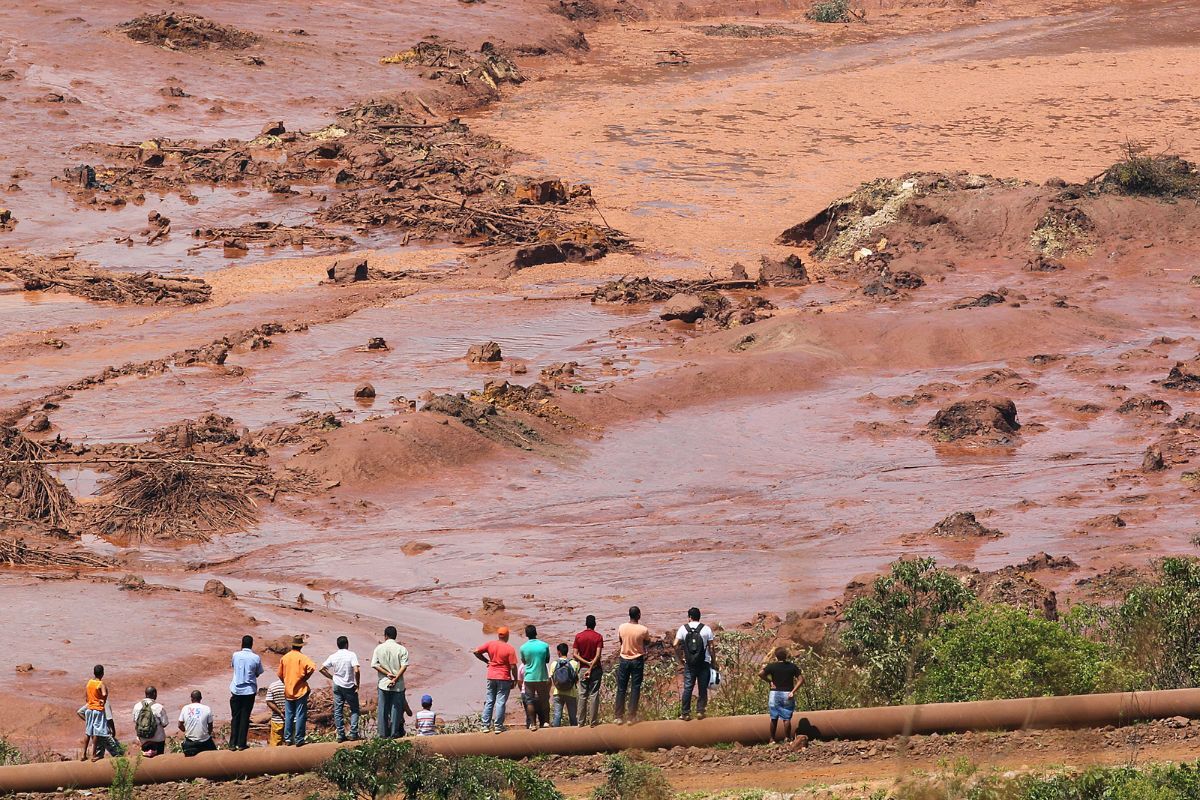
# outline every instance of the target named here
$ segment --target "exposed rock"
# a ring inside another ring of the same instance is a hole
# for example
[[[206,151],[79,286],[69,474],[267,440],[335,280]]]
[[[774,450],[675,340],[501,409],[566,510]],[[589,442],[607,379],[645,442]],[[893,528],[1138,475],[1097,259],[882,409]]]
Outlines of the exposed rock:
[[[501,348],[496,342],[492,341],[487,342],[470,346],[466,355],[466,360],[470,363],[493,363],[503,360]]]
[[[220,598],[236,599],[236,594],[220,581],[215,579],[210,579],[204,585],[203,592]]]
[[[797,286],[810,284],[810,279],[808,273],[800,258],[794,254],[790,254],[781,260],[772,259],[763,255],[761,259],[760,279],[761,283],[774,286]]]
[[[51,426],[49,418],[47,414],[43,412],[36,412],[31,418],[25,429],[28,432],[38,433],[47,431]]]
[[[1053,557],[1043,551],[1029,557],[1025,561],[1013,566],[1014,570],[1020,572],[1030,572],[1044,570],[1071,570],[1078,569],[1078,564],[1069,557],[1065,556]]]
[[[481,609],[484,613],[498,613],[506,610],[506,604],[502,599],[494,598],[486,596],[482,598]]]
[[[275,121],[266,124],[260,132],[260,136],[282,136],[286,131],[283,121]]]
[[[326,271],[330,282],[341,284],[368,280],[368,263],[365,258],[355,257],[349,257],[336,260]]]
[[[926,535],[939,538],[963,539],[984,538],[998,538],[1004,536],[1004,533],[996,529],[986,527],[978,522],[973,512],[958,511],[951,514],[936,524],[927,531]]]
[[[694,323],[705,314],[705,304],[699,295],[681,293],[669,297],[659,317],[664,320],[678,320],[689,323]]]
[[[519,204],[564,204],[571,198],[567,187],[561,180],[555,179],[530,180],[515,190],[514,196]]]
[[[1168,375],[1161,383],[1165,388],[1186,391],[1200,391],[1200,356],[1187,361],[1177,362]]]
[[[1025,266],[1025,271],[1042,273],[1063,271],[1066,267],[1060,262],[1043,254],[1039,254],[1028,260]]]
[[[1170,414],[1171,406],[1163,400],[1142,395],[1137,395],[1124,401],[1116,410],[1118,414]]]
[[[24,663],[16,665],[15,670],[19,674],[28,674],[34,672],[35,669],[32,663]]]
[[[372,384],[367,383],[357,387],[354,391],[354,397],[358,399],[372,399],[376,397],[376,391]]]
[[[370,351],[385,351],[390,349],[385,339],[381,337],[371,337],[366,345],[366,349]]]
[[[1006,297],[1000,291],[989,291],[975,297],[968,297],[962,298],[953,303],[951,308],[958,309],[986,307],[999,304],[1006,302]]]
[[[1147,447],[1144,453],[1141,468],[1143,472],[1154,472],[1166,469],[1165,460],[1162,451],[1157,445],[1152,445]]]
[[[412,556],[419,555],[432,549],[434,545],[424,542],[414,541],[410,541],[401,546],[401,550],[405,555]]]
[[[1011,442],[1021,426],[1017,420],[1017,410],[1014,402],[1010,399],[994,396],[984,396],[954,403],[938,411],[928,426],[938,440],[946,442],[970,439],[981,439],[991,443],[1005,444]]]

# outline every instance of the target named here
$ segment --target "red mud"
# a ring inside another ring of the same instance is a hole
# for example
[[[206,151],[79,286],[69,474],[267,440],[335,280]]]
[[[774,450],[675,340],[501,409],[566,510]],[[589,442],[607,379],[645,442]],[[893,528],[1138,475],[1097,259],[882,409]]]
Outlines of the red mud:
[[[378,60],[435,33],[464,45],[559,43],[577,27],[539,3],[438,6],[312,11],[286,4],[189,3],[187,10],[263,37],[244,51],[172,51],[132,42],[112,29],[147,9],[129,2],[0,10],[0,69],[14,68],[16,80],[0,82],[5,140],[0,197],[20,221],[0,244],[45,253],[69,246],[111,270],[204,273],[214,299],[186,310],[99,305],[40,294],[0,293],[0,407],[35,411],[55,389],[128,363],[158,363],[156,375],[119,377],[51,399],[47,438],[92,443],[145,440],[156,427],[214,410],[255,429],[331,410],[345,426],[269,447],[273,468],[303,470],[313,491],[279,495],[255,528],[200,544],[127,549],[87,537],[83,544],[123,562],[105,580],[131,572],[181,591],[119,592],[113,583],[7,569],[0,577],[10,661],[0,663],[0,732],[29,747],[69,748],[80,686],[93,662],[108,664],[121,713],[147,681],[162,686],[171,709],[196,685],[222,708],[227,654],[245,631],[264,639],[306,631],[317,657],[344,631],[362,655],[389,622],[413,650],[412,685],[432,691],[445,714],[478,709],[480,673],[465,651],[484,636],[483,596],[505,600],[508,621],[536,621],[552,639],[567,637],[592,612],[609,635],[628,603],[638,601],[652,630],[672,629],[692,603],[725,624],[818,604],[899,555],[925,553],[991,570],[1042,552],[1073,558],[1080,570],[1038,577],[1060,591],[1117,565],[1189,550],[1197,494],[1180,478],[1198,447],[1193,428],[1170,421],[1199,410],[1200,395],[1155,383],[1195,356],[1196,204],[1101,196],[1085,201],[1097,234],[1053,272],[1029,270],[1052,176],[1084,181],[1111,164],[1124,137],[1153,139],[1193,158],[1199,35],[1188,3],[1004,3],[932,9],[869,5],[868,24],[822,27],[763,4],[753,24],[788,26],[802,35],[739,40],[705,35],[683,21],[587,23],[591,53],[520,60],[530,80],[467,122],[530,158],[521,169],[594,185],[606,223],[637,236],[641,250],[585,264],[538,265],[501,279],[483,272],[462,248],[406,247],[371,253],[372,269],[412,270],[408,279],[323,286],[327,258],[275,259],[219,270],[220,250],[185,256],[175,234],[159,248],[111,243],[156,208],[183,231],[287,214],[290,201],[215,192],[194,206],[158,199],[118,212],[79,208],[49,182],[87,141],[254,136],[269,119],[312,128],[379,89],[449,91]],[[918,170],[969,170],[1035,182],[921,201],[928,211],[872,232],[875,261],[816,260],[776,238],[862,182]],[[798,253],[813,285],[763,289],[774,317],[724,330],[659,319],[660,305],[592,306],[593,287],[622,275],[728,279],[732,265]],[[546,366],[575,361],[548,404],[501,411],[537,442],[522,450],[433,412],[395,413],[390,399],[480,389],[488,379],[531,385]],[[921,435],[939,408],[985,392],[1014,399],[1021,433],[1004,447]],[[223,366],[175,367],[163,359],[270,321],[292,330],[233,350]],[[1007,535],[963,541],[918,535],[958,510]],[[91,466],[59,473],[87,507],[98,476]],[[506,359],[494,365],[468,365],[467,347],[494,340]],[[1117,413],[1136,396],[1168,401],[1168,413]],[[876,279],[904,272],[895,294],[863,293]],[[200,592],[215,577],[238,596],[221,601]],[[686,50],[689,66],[658,65],[663,49]],[[368,381],[377,389],[373,404],[355,404],[353,388]],[[1160,448],[1163,470],[1142,471],[1147,447]],[[384,337],[390,350],[359,352],[371,337]],[[53,91],[81,102],[34,102]],[[958,303],[994,293],[995,305]],[[191,97],[159,94],[170,83]]]

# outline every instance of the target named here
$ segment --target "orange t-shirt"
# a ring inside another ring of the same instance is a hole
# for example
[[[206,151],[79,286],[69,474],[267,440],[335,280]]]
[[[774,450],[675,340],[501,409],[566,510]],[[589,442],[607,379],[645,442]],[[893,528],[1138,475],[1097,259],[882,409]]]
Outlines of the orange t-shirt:
[[[645,655],[645,642],[649,632],[647,627],[639,623],[627,622],[618,627],[618,636],[620,644],[620,658],[628,660],[639,658]]]
[[[87,682],[85,691],[86,707],[90,710],[104,711],[106,697],[101,691],[104,687],[102,680],[94,678]]]
[[[277,674],[284,681],[285,699],[295,700],[307,695],[309,691],[307,680],[316,670],[315,662],[298,650],[293,650],[282,657]]]

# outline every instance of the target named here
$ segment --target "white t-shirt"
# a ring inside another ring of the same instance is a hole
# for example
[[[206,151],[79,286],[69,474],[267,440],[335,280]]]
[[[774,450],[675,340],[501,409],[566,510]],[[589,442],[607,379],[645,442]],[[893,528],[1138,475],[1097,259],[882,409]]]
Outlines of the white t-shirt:
[[[695,623],[689,622],[678,629],[675,644],[678,645],[684,642],[687,636],[689,627],[694,628],[696,624],[701,624],[700,635],[705,643],[705,659],[706,663],[711,663],[712,657],[710,645],[714,638],[714,634],[710,627],[701,623]]]
[[[340,649],[328,657],[322,666],[330,671],[333,677],[333,682],[335,686],[347,689],[355,688],[355,668],[360,667],[357,655],[353,651]]]
[[[190,740],[198,742],[203,742],[211,739],[210,730],[213,719],[211,708],[201,703],[190,703],[181,709],[179,720],[184,726],[185,737]]]
[[[156,732],[153,736],[147,739],[141,740],[147,742],[165,742],[165,731],[168,721],[163,706],[157,702],[153,702],[151,708],[158,724]],[[149,699],[144,699],[135,704],[132,714],[135,732],[136,731],[138,718],[144,704],[151,702]]]

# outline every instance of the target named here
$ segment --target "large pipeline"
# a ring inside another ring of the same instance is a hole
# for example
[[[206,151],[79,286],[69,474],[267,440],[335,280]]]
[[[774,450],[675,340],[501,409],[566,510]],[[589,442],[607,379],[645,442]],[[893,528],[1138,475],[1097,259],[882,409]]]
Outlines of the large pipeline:
[[[799,732],[821,739],[877,739],[919,734],[1051,728],[1100,727],[1175,716],[1200,717],[1200,689],[1174,690],[805,712],[796,716]],[[448,756],[483,755],[517,758],[541,754],[581,755],[634,749],[649,750],[679,746],[709,746],[721,743],[759,744],[769,740],[769,722],[765,714],[690,721],[646,722],[631,726],[604,725],[593,728],[562,728],[537,731],[515,730],[498,736],[493,734],[444,735],[417,740],[432,751]],[[140,785],[198,778],[225,779],[313,771],[343,745],[324,743],[300,747],[257,748],[240,752],[208,752],[190,758],[173,754],[139,761],[133,780]],[[43,763],[0,768],[0,792],[49,792],[67,788],[91,789],[110,785],[113,778],[112,761]]]

